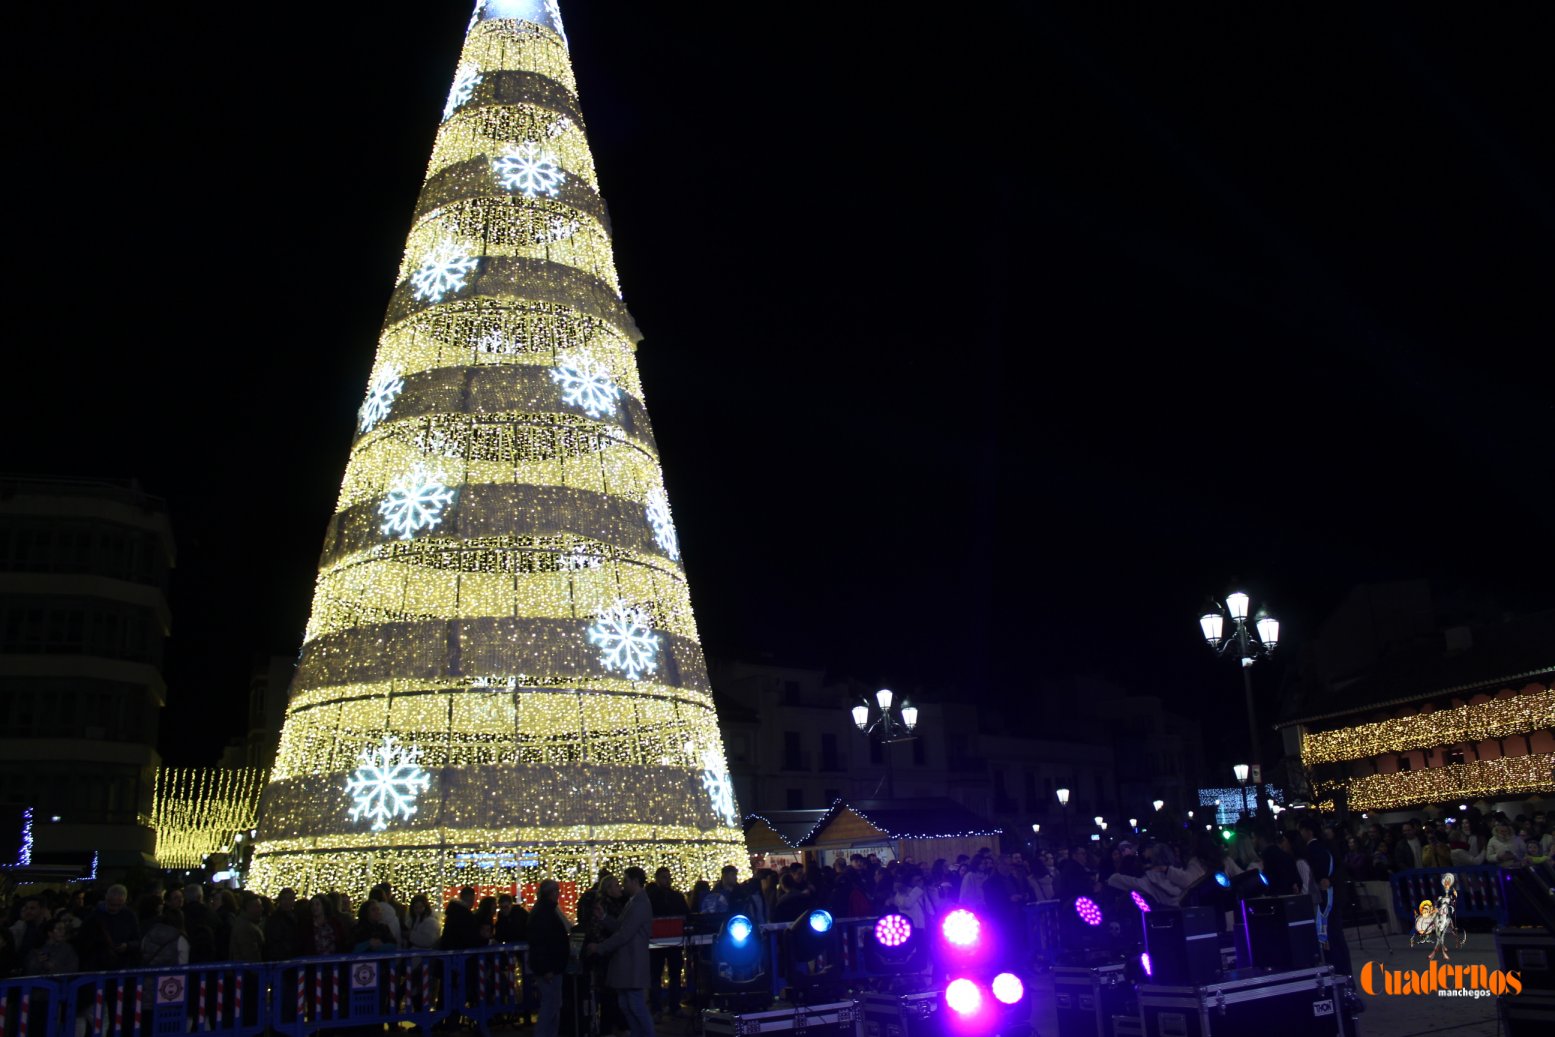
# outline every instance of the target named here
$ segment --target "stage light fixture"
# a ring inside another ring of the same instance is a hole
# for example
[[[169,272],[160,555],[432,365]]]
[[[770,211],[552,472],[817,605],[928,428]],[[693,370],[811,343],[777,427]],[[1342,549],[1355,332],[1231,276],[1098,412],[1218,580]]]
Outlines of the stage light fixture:
[[[1023,982],[1015,974],[1008,972],[1002,972],[995,976],[991,986],[995,999],[1006,1005],[1013,1005],[1018,1003],[1025,997],[1025,990]]]
[[[823,909],[812,909],[803,913],[790,924],[780,940],[783,976],[787,983],[790,999],[798,1003],[830,998],[841,993],[846,983],[842,973],[841,933],[835,927],[832,915]]]
[[[1150,956],[1148,952],[1141,952],[1139,960],[1142,968],[1146,977],[1153,977],[1153,971]]]
[[[941,925],[941,931],[946,941],[959,948],[971,948],[979,942],[981,931],[981,922],[973,912],[964,908],[958,908],[948,913]]]
[[[1223,872],[1216,872],[1214,875],[1214,880],[1217,885],[1224,889],[1229,889],[1231,886],[1231,879]]]
[[[920,933],[907,917],[898,913],[892,913],[880,917],[873,926],[862,926],[857,931],[865,974],[876,976],[890,976],[920,971],[927,966],[924,934]]]
[[[1074,906],[1076,914],[1088,925],[1095,927],[1100,926],[1103,920],[1103,913],[1097,904],[1089,897],[1081,896],[1076,899]]]
[[[1151,905],[1145,896],[1136,890],[1131,890],[1130,895],[1136,907],[1143,913],[1149,913],[1151,910]]]
[[[945,995],[946,1004],[959,1015],[964,1017],[977,1014],[982,1008],[983,1002],[981,989],[972,980],[965,978],[954,979],[946,988]]]
[[[770,1002],[771,993],[764,957],[763,943],[752,920],[744,914],[735,914],[723,922],[709,950],[711,969],[711,992],[715,1002],[722,1007],[738,1010],[750,1010]]]

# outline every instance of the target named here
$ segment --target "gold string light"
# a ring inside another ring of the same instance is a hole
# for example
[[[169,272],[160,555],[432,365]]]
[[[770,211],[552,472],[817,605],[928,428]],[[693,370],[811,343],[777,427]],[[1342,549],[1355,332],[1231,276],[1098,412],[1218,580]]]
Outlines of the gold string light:
[[[1555,690],[1547,689],[1478,703],[1321,732],[1303,732],[1301,747],[1302,762],[1307,766],[1369,758],[1386,754],[1501,738],[1555,727]]]
[[[156,859],[164,869],[200,869],[209,855],[228,851],[238,834],[253,829],[257,821],[260,795],[265,786],[266,772],[261,768],[162,768],[157,769],[154,786],[152,819],[156,837]]]
[[[1321,790],[1327,792],[1338,786],[1347,787],[1349,809],[1353,811],[1380,811],[1424,804],[1506,795],[1522,795],[1551,791],[1551,771],[1555,764],[1555,753],[1544,753],[1416,770],[1362,776],[1340,783],[1328,783]]]

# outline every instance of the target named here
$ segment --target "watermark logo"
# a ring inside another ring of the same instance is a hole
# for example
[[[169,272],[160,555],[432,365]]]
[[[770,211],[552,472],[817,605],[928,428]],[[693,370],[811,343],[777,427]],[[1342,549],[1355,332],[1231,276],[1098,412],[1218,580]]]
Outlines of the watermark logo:
[[[1361,989],[1369,996],[1430,996],[1478,998],[1521,994],[1523,986],[1519,971],[1494,969],[1484,965],[1458,965],[1432,961],[1425,970],[1389,969],[1375,961],[1368,961],[1357,974]]]

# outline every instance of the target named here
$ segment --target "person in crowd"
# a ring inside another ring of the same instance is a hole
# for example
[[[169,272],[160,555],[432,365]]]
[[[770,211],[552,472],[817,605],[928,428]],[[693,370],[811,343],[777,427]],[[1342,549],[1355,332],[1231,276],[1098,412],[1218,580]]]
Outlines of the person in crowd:
[[[44,943],[28,952],[23,969],[23,975],[59,975],[82,971],[79,955],[71,942],[73,928],[66,919],[51,920]],[[134,918],[126,911],[127,916]]]
[[[1344,890],[1341,869],[1330,849],[1317,836],[1316,822],[1304,818],[1299,825],[1299,835],[1305,844],[1305,861],[1311,873],[1311,890],[1319,923],[1319,935],[1323,938],[1327,961],[1342,975],[1351,975],[1352,967],[1348,945],[1342,929]]]
[[[494,934],[495,942],[505,944],[524,943],[527,939],[529,912],[509,893],[503,893],[497,899],[497,917]]]
[[[444,915],[444,927],[439,946],[444,950],[464,950],[481,946],[483,942],[474,910],[477,901],[474,887],[464,886],[456,898],[447,904]]]
[[[1400,839],[1394,846],[1392,852],[1392,863],[1394,871],[1401,871],[1421,867],[1423,862],[1423,847],[1420,839],[1418,826],[1412,821],[1406,821],[1401,825],[1402,833]]]
[[[630,866],[623,873],[627,902],[618,919],[602,918],[602,925],[611,933],[602,942],[586,947],[586,951],[606,956],[606,986],[615,991],[619,1008],[626,1019],[631,1037],[654,1037],[654,1025],[645,998],[649,975],[649,943],[652,925],[652,909],[646,891],[646,875],[640,867]]]
[[[1355,835],[1348,835],[1346,839],[1346,849],[1343,862],[1345,870],[1350,876],[1358,878],[1364,876],[1369,872],[1370,860],[1363,847],[1360,838]]]
[[[431,908],[430,901],[426,895],[418,893],[412,897],[409,908],[406,937],[408,947],[423,950],[437,949],[440,935],[438,921]]]
[[[577,902],[578,918],[580,924],[585,924],[592,918],[594,905],[604,894],[604,890],[607,882],[613,882],[613,873],[607,868],[600,868],[596,882],[580,895]]]
[[[347,949],[348,931],[334,909],[331,901],[323,894],[316,894],[309,903],[309,914],[308,923],[302,927],[302,950],[305,955],[316,956],[344,954]]]
[[[301,952],[296,891],[288,886],[279,892],[273,909],[264,921],[264,942],[266,959],[273,961],[287,960],[298,956]]]
[[[1254,845],[1260,859],[1263,873],[1268,880],[1270,895],[1289,895],[1302,892],[1301,879],[1294,857],[1288,849],[1288,839],[1277,833],[1268,825],[1254,829]]]
[[[265,960],[265,950],[263,904],[259,897],[251,892],[245,892],[239,910],[231,921],[228,957],[234,961],[257,962]]]
[[[656,1020],[680,1015],[683,950],[677,945],[651,949],[649,959],[650,983],[650,1007]],[[672,873],[668,867],[660,866],[647,890],[653,917],[684,917],[690,913],[685,897],[674,888]],[[667,971],[667,993],[661,981]],[[790,877],[785,871],[784,881]]]
[[[1431,868],[1446,867],[1452,866],[1452,849],[1448,835],[1445,831],[1437,830],[1423,850],[1423,866]]]
[[[189,963],[190,945],[185,934],[183,912],[176,907],[164,906],[160,915],[146,929],[141,942],[141,963],[147,967],[185,965]]]
[[[1496,863],[1506,867],[1520,866],[1526,862],[1527,850],[1524,840],[1513,833],[1512,825],[1501,819],[1493,828],[1493,834],[1487,843],[1485,857],[1486,863]]]
[[[498,905],[495,896],[487,896],[481,898],[475,911],[475,915],[481,946],[486,946],[492,943],[495,937]]]
[[[390,928],[381,921],[386,907],[380,902],[370,898],[361,903],[356,922],[348,938],[353,953],[376,953],[396,950],[398,946]]]
[[[46,910],[43,898],[34,894],[23,898],[19,919],[9,928],[12,951],[18,959],[24,960],[31,951],[42,946],[47,941],[52,922]]]
[[[547,879],[540,883],[536,904],[530,919],[528,971],[534,975],[539,995],[539,1005],[534,1037],[558,1037],[562,999],[562,983],[571,956],[567,922],[559,907],[559,885],[555,880]],[[413,899],[412,912],[414,917],[416,903]]]
[[[389,929],[395,947],[404,947],[406,942],[403,931],[403,923],[404,909],[393,899],[391,884],[381,883],[372,887],[368,898],[383,906],[377,913],[377,920]]]
[[[185,929],[190,945],[190,964],[203,964],[217,961],[226,948],[218,948],[217,939],[218,922],[215,913],[204,902],[204,890],[199,884],[191,883],[183,888],[181,909],[184,915]]]
[[[706,879],[699,879],[694,883],[688,896],[688,905],[692,913],[701,913],[705,911],[703,905],[712,888]]]
[[[738,868],[733,865],[727,865],[722,870],[718,884],[709,891],[702,899],[700,911],[704,913],[723,914],[735,911],[735,903],[737,899],[738,877]]]
[[[110,971],[125,968],[133,968],[138,962],[141,937],[139,926],[134,914],[126,906],[128,894],[124,885],[115,884],[109,887],[102,901],[83,926],[79,942],[82,968],[89,971]]]
[[[1150,847],[1145,856],[1145,869],[1142,876],[1134,877],[1118,871],[1108,877],[1107,885],[1112,888],[1127,891],[1138,891],[1155,903],[1164,906],[1179,906],[1186,887],[1171,878],[1168,873],[1174,870],[1170,850],[1160,843]]]

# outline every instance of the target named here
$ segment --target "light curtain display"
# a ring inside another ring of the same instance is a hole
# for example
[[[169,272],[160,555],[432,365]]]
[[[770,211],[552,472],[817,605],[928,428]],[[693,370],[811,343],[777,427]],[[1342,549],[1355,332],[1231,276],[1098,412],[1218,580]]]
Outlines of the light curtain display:
[[[249,885],[264,892],[337,888],[362,896],[374,882],[440,897],[463,884],[524,887],[545,876],[586,885],[599,867],[668,866],[683,884],[747,860],[673,520],[635,361],[638,333],[623,303],[562,25],[553,1],[487,0],[475,7],[355,426],[357,432],[323,548],[313,605],[262,815]]]

